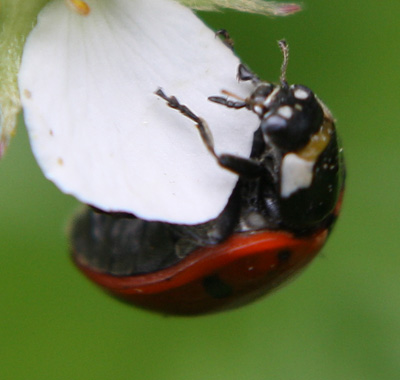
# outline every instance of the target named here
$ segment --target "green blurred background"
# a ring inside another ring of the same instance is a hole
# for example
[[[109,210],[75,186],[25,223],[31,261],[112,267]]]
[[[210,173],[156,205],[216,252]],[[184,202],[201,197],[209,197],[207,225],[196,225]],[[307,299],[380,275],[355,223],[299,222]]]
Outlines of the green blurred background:
[[[284,380],[400,379],[400,339],[399,170],[400,114],[399,110],[400,66],[400,1],[306,0],[304,12],[283,20],[233,12],[200,14],[214,28],[226,28],[235,39],[237,52],[248,65],[264,79],[277,80],[282,57],[275,41],[285,37],[292,48],[287,80],[308,85],[326,102],[334,113],[344,144],[348,168],[348,184],[342,216],[327,246],[307,271],[289,286],[266,299],[233,312],[200,318],[175,318],[158,316],[122,304],[106,296],[81,276],[70,263],[65,232],[69,217],[79,205],[75,200],[62,194],[42,176],[31,154],[25,130],[21,125],[8,153],[0,165],[0,283],[1,301],[0,324],[0,378],[5,379],[92,379],[257,380],[267,379]]]

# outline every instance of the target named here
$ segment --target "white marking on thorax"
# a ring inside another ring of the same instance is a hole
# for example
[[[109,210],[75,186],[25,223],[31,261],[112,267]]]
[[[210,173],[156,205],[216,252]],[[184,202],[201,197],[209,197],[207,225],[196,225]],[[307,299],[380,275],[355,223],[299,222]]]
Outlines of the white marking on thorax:
[[[281,197],[286,198],[290,196],[295,192],[301,189],[307,188],[311,185],[313,178],[313,169],[315,162],[313,161],[307,161],[303,159],[294,153],[289,153],[284,156],[282,161],[281,174]]]

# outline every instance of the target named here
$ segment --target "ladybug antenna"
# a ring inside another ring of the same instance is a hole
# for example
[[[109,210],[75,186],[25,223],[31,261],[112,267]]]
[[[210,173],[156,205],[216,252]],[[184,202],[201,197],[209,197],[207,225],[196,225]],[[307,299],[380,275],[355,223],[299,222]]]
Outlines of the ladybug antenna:
[[[289,47],[286,41],[286,40],[283,39],[278,41],[278,44],[280,48],[283,55],[283,62],[281,68],[281,74],[280,78],[281,86],[287,89],[288,85],[288,84],[286,80],[286,73],[288,64],[289,54]]]

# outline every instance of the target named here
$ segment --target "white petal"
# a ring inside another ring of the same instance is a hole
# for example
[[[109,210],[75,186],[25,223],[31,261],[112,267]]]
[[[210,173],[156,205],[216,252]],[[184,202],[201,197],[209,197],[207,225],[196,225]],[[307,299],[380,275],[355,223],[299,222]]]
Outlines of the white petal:
[[[43,171],[61,190],[103,210],[128,212],[145,219],[190,224],[201,223],[216,217],[223,209],[237,181],[237,176],[218,166],[202,142],[193,122],[166,105],[165,101],[155,95],[154,91],[161,87],[167,94],[175,96],[208,122],[214,136],[217,151],[249,156],[253,134],[258,125],[258,117],[246,110],[232,110],[206,100],[209,95],[218,95],[223,88],[246,97],[251,90],[251,84],[236,82],[236,72],[239,61],[190,10],[171,0],[86,0],[91,10],[89,15],[83,16],[66,7],[64,0],[55,0],[41,12],[37,25],[29,37],[24,51],[19,80],[26,124],[29,132],[33,151]]]

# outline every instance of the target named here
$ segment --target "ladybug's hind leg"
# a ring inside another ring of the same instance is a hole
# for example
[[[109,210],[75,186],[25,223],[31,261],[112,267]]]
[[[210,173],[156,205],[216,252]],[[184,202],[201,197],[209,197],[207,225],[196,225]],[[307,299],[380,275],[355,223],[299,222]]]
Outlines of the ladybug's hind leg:
[[[205,120],[195,114],[186,106],[180,103],[175,96],[167,96],[160,88],[154,93],[166,101],[169,107],[173,108],[181,112],[185,116],[194,121],[199,132],[203,142],[208,150],[215,158],[218,161],[219,165],[239,175],[250,178],[256,178],[266,174],[265,168],[258,162],[251,159],[241,157],[229,154],[223,154],[219,155],[215,152],[213,136]]]

